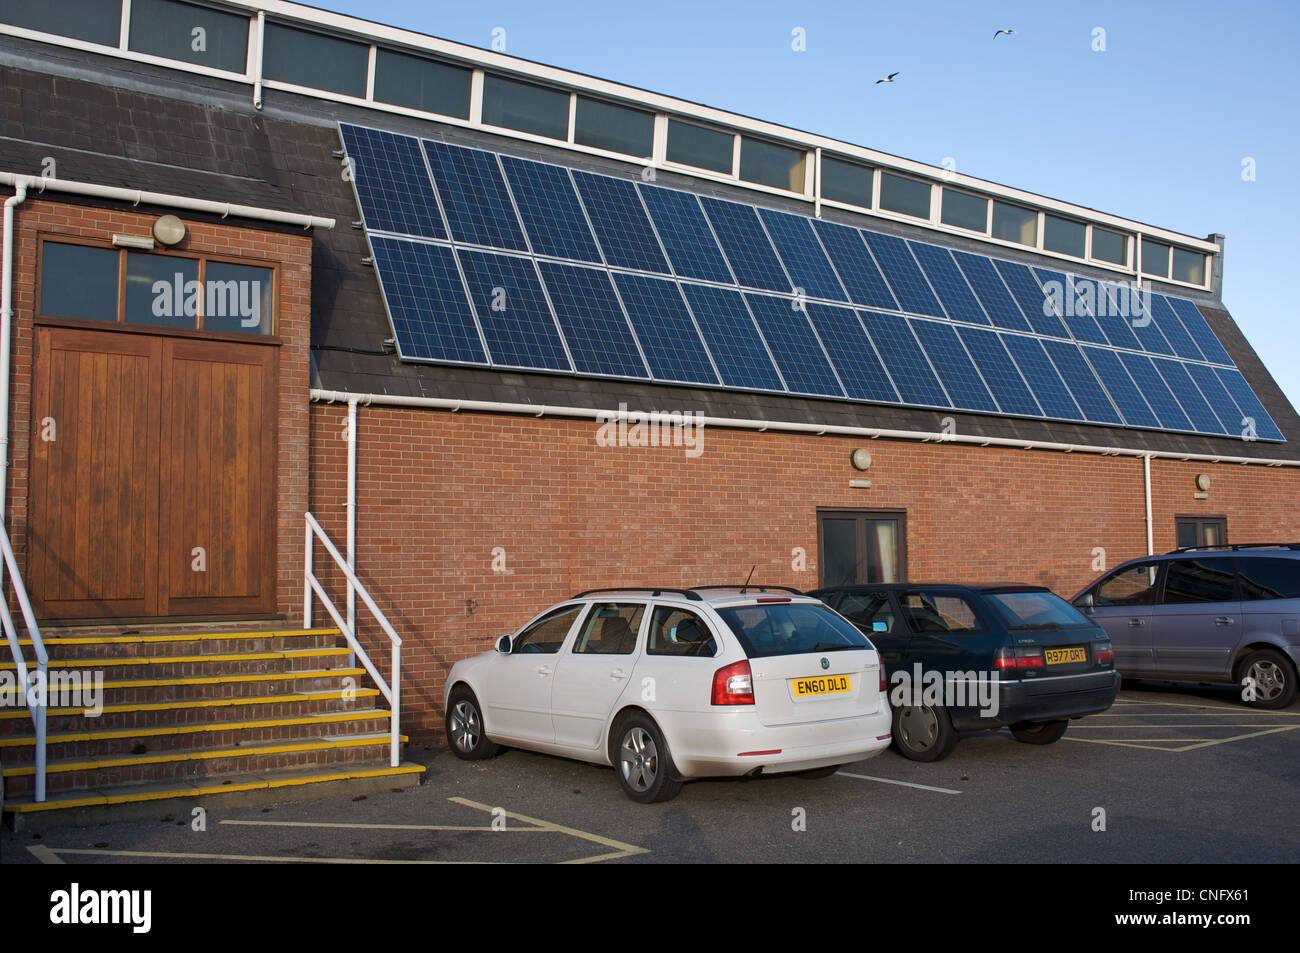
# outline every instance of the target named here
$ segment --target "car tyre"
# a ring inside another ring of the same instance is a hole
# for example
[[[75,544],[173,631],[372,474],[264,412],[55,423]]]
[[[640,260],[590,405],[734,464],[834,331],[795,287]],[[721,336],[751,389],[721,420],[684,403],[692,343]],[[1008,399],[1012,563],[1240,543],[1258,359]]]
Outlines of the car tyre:
[[[623,791],[631,800],[645,804],[665,801],[677,796],[682,786],[666,742],[657,724],[646,714],[633,711],[619,719],[612,734],[613,741],[611,759]]]
[[[489,740],[486,734],[480,705],[472,690],[464,685],[457,685],[449,695],[445,721],[446,735],[451,752],[463,760],[473,761],[489,759],[498,753],[500,747]]]
[[[1068,719],[1039,722],[1021,722],[1010,726],[1011,733],[1020,742],[1036,745],[1045,745],[1052,744],[1060,740],[1065,734],[1068,727]]]
[[[910,760],[921,762],[934,762],[945,759],[951,753],[958,741],[958,734],[946,709],[940,706],[902,706],[893,709],[892,744],[899,753]]]
[[[1253,679],[1255,686],[1255,698],[1246,703],[1256,708],[1272,710],[1286,708],[1295,700],[1297,689],[1296,670],[1280,652],[1269,649],[1261,649],[1252,652],[1243,659],[1239,666],[1236,680],[1239,686],[1247,676]]]

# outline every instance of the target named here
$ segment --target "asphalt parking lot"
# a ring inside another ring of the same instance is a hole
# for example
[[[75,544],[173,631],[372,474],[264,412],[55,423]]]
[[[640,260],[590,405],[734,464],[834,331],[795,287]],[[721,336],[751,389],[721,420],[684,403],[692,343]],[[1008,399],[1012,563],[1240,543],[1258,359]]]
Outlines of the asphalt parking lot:
[[[1300,802],[1300,702],[1281,712],[1262,712],[1237,703],[1233,690],[1141,683],[1125,689],[1110,712],[1072,723],[1065,739],[1047,748],[1020,744],[1007,731],[966,733],[952,756],[939,764],[913,764],[890,751],[820,781],[775,778],[692,782],[670,803],[642,806],[625,799],[609,769],[513,750],[483,763],[466,763],[437,748],[412,748],[407,756],[430,765],[423,785],[406,791],[209,813],[206,831],[196,832],[180,817],[32,833],[0,831],[0,859],[5,863],[321,863],[424,864],[469,863],[842,862],[1291,863],[1300,844],[1294,821]]]

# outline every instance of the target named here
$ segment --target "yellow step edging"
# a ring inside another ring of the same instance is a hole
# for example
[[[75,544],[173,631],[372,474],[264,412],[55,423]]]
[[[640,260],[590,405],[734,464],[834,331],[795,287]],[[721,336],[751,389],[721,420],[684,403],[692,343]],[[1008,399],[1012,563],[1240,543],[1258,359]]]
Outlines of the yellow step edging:
[[[140,656],[58,660],[50,659],[49,668],[71,668],[100,669],[121,666],[177,664],[235,661],[253,661],[347,655],[353,650],[347,647],[288,650],[274,652],[239,653],[225,654],[173,656]],[[16,662],[0,663],[0,670],[16,670]]]
[[[289,695],[254,696],[216,699],[184,699],[164,702],[103,706],[101,715],[134,712],[146,712],[271,704],[317,700],[347,699],[376,696],[380,694],[379,689],[367,688],[301,692]],[[86,707],[47,709],[47,716],[73,716],[90,717],[85,714]],[[26,708],[0,712],[0,720],[29,718],[30,714]]]
[[[322,628],[318,629],[299,629],[293,630],[200,632],[165,635],[44,636],[42,640],[45,645],[76,645],[150,643],[160,644],[193,641],[214,641],[224,639],[245,639],[302,637],[317,635],[342,635],[338,628]],[[19,645],[30,646],[34,643],[28,638],[19,638]]]
[[[347,712],[334,712],[283,718],[157,726],[47,735],[47,745],[141,737],[150,737],[231,730],[238,731],[256,728],[279,727],[316,724],[373,718],[391,718],[391,711],[382,708]],[[0,737],[0,748],[30,746],[36,743],[33,735]]]
[[[104,681],[102,689],[117,689],[163,687],[194,685],[211,685],[244,682],[271,681],[282,679],[300,679],[339,676],[361,676],[366,673],[364,668],[339,668],[230,674],[226,675]],[[93,683],[60,681],[59,687],[71,690],[93,687]]]

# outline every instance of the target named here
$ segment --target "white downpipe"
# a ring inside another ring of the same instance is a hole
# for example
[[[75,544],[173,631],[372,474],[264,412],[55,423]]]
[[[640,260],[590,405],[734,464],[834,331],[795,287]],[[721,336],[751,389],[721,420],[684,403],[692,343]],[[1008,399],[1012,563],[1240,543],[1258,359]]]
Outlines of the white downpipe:
[[[1147,546],[1148,555],[1154,555],[1153,536],[1153,515],[1151,481],[1151,455],[1143,456],[1144,466],[1144,474]]]
[[[789,432],[877,439],[877,438],[1013,448],[1124,457],[1140,457],[1218,463],[1246,464],[1279,467],[1300,467],[1300,460],[1158,451],[935,432],[912,431],[748,419],[701,416],[694,419],[704,426],[761,431]],[[535,417],[554,416],[593,420],[618,420],[619,410],[393,395],[355,393],[312,388],[309,395],[312,401],[345,402],[355,400],[370,405],[416,407],[451,411],[515,414]]]
[[[16,207],[25,200],[28,186],[24,183],[15,183],[15,194],[5,200],[3,210],[3,263],[0,272],[0,367],[0,526],[7,526],[7,474],[9,466],[9,437],[11,354],[13,299],[14,216]]]
[[[351,399],[348,404],[348,449],[347,498],[345,504],[347,512],[346,545],[346,557],[348,567],[355,576],[356,566],[356,511],[357,433],[357,399]],[[346,610],[349,629],[355,632],[356,619],[355,588],[350,580],[348,584]],[[353,656],[349,667],[355,667],[355,657]]]

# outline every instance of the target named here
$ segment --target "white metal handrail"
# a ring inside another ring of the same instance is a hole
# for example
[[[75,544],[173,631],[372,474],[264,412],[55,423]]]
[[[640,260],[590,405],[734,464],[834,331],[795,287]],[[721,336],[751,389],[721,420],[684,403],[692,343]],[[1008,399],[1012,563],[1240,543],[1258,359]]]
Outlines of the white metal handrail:
[[[36,686],[29,681],[27,664],[24,658],[16,629],[0,583],[0,619],[15,662],[16,674],[33,721],[35,734],[35,802],[46,801],[46,751],[48,691],[48,656],[6,530],[0,524],[0,550],[3,556],[3,564],[12,582],[14,593],[32,642],[38,678]]]
[[[314,591],[333,620],[345,637],[354,655],[362,664],[391,706],[390,733],[390,763],[394,768],[400,764],[400,651],[402,640],[312,514],[305,512],[306,528],[304,564],[304,628],[310,628],[312,623],[312,595]],[[359,595],[391,642],[391,662],[390,681],[385,681],[357,639],[354,631],[326,593],[313,572],[314,538],[319,540],[349,583],[349,591]]]

